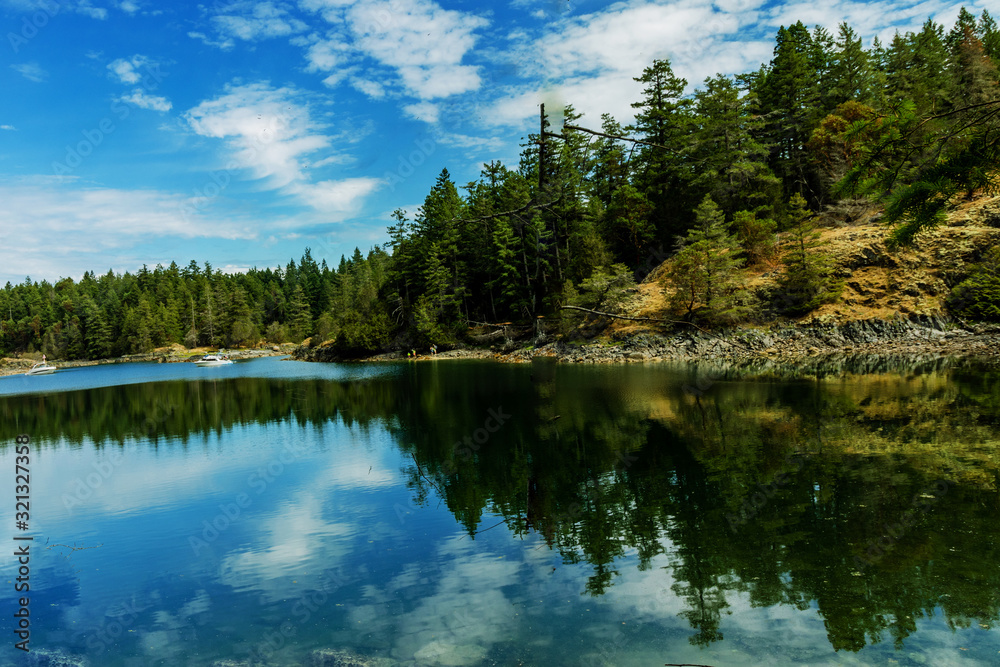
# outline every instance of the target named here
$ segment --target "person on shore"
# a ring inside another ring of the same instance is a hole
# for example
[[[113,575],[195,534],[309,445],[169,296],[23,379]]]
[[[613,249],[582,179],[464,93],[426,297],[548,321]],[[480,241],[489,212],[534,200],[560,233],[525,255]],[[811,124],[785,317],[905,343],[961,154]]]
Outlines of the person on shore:
[[[430,347],[430,351],[432,355],[436,355],[437,353],[437,349],[436,345],[432,344]]]

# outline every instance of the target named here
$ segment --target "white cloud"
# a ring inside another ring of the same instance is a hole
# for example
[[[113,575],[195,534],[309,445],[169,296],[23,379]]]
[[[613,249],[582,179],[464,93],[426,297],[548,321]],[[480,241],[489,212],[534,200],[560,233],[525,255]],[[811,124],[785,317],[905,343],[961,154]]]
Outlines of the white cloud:
[[[342,68],[327,77],[323,79],[322,83],[329,88],[335,88],[346,79],[351,78],[354,72],[353,68]]]
[[[75,7],[75,11],[88,17],[100,20],[105,20],[108,14],[107,9],[103,8],[93,7],[89,1],[90,0],[80,0]]]
[[[475,31],[488,25],[486,19],[469,13],[445,9],[431,0],[363,0],[353,3],[345,3],[338,0],[304,0],[300,4],[304,9],[320,13],[333,27],[335,32],[344,40],[351,40],[361,56],[366,56],[394,70],[398,76],[397,83],[408,93],[425,101],[475,90],[482,86],[478,67],[461,63],[477,42]]]
[[[18,248],[18,253],[4,253],[4,274],[52,276],[81,275],[86,270],[94,269],[90,257],[119,252],[155,237],[251,239],[256,235],[249,224],[186,214],[186,198],[180,195],[153,190],[128,190],[84,185],[75,180],[48,176],[33,176],[0,182],[0,201],[5,202],[0,227],[0,248]]]
[[[349,55],[349,47],[341,40],[335,38],[315,42],[306,49],[306,58],[309,64],[306,70],[312,72],[328,72],[344,65]]]
[[[473,31],[488,25],[486,20],[475,15],[444,9],[430,0],[369,0],[352,6],[349,14],[352,30],[361,49],[380,62],[396,69],[408,91],[422,99],[432,99],[475,90],[480,86],[481,81],[476,67],[460,64],[464,57],[474,46],[477,38]]]
[[[220,14],[212,17],[212,24],[225,38],[235,38],[247,41],[284,37],[303,32],[309,27],[300,20],[291,16],[283,3],[239,1],[224,8]]]
[[[130,15],[134,15],[139,9],[139,5],[131,0],[125,0],[118,3],[118,7],[124,12]]]
[[[418,120],[432,124],[437,123],[439,119],[439,109],[435,104],[428,102],[422,102],[404,106],[403,109],[406,114]]]
[[[140,108],[164,112],[169,111],[172,107],[172,103],[164,97],[151,95],[147,95],[141,88],[135,88],[131,94],[120,97],[119,101],[136,106]]]
[[[11,69],[17,72],[27,79],[34,82],[42,82],[47,78],[48,74],[37,62],[29,62],[29,63],[10,65]]]
[[[107,67],[116,78],[123,84],[136,84],[143,78],[143,74],[136,70],[143,69],[147,69],[152,66],[152,63],[147,57],[137,54],[127,58],[120,58],[111,62]]]
[[[7,124],[2,124],[4,125],[0,125],[0,130],[15,131],[17,130],[14,126]]]
[[[208,137],[226,139],[239,167],[250,169],[257,178],[268,179],[272,187],[283,187],[294,181],[304,181],[302,157],[330,145],[330,138],[320,133],[318,126],[310,117],[308,108],[300,101],[301,94],[289,88],[275,89],[266,83],[227,86],[225,94],[215,99],[202,102],[184,115],[196,133]]]
[[[209,38],[205,33],[197,31],[192,31],[187,33],[190,38],[199,40],[209,46],[212,46],[224,51],[227,51],[233,48],[235,44],[234,40],[228,38],[216,40]]]
[[[380,83],[372,80],[356,77],[352,77],[350,83],[355,89],[373,99],[383,99],[386,95],[386,91],[384,86]]]
[[[520,124],[537,113],[537,105],[543,101],[551,105],[571,104],[592,123],[596,123],[602,113],[609,113],[622,122],[631,121],[634,112],[630,104],[640,99],[642,87],[633,80],[656,59],[669,59],[674,73],[688,80],[689,91],[717,73],[730,74],[754,69],[763,61],[769,60],[773,44],[756,38],[753,29],[757,21],[759,0],[723,0],[722,4],[698,0],[683,0],[669,3],[635,0],[615,4],[596,12],[552,22],[531,40],[519,34],[507,56],[523,75],[535,83],[503,91],[496,104],[490,105],[485,116],[486,124]]]
[[[357,210],[364,199],[384,184],[381,179],[361,177],[335,181],[323,181],[313,184],[300,184],[290,188],[290,192],[296,194],[307,204],[318,210],[336,212],[349,212]]]
[[[761,19],[776,30],[781,25],[787,26],[801,20],[810,29],[819,24],[835,35],[840,22],[847,22],[868,44],[871,37],[878,33],[892,35],[897,29],[902,33],[909,31],[918,31],[929,15],[939,22],[944,20],[948,28],[957,16],[959,4],[942,3],[937,1],[911,2],[905,0],[889,4],[860,2],[853,0],[839,0],[829,3],[804,2],[800,0],[770,7]],[[949,14],[948,20],[934,14],[940,13]],[[976,3],[965,3],[972,9]]]
[[[309,170],[346,159],[337,151],[332,149],[333,137],[324,133],[325,127],[313,120],[303,94],[290,88],[274,88],[264,83],[227,86],[225,94],[215,99],[203,102],[186,113],[185,118],[195,132],[201,136],[226,140],[233,169],[248,169],[256,178],[265,180],[266,186],[296,197],[303,203],[319,211],[343,218],[360,207],[363,199],[382,183],[378,178],[354,178],[337,181],[312,182]],[[309,158],[321,151],[330,153],[314,161]]]

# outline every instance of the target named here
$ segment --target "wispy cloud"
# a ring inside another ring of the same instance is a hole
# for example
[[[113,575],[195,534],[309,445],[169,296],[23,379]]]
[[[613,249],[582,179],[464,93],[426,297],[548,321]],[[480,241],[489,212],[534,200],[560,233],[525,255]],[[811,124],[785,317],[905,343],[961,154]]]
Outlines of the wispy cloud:
[[[144,75],[140,70],[151,67],[153,64],[151,60],[145,56],[137,54],[127,58],[120,58],[113,61],[107,66],[114,77],[124,84],[135,84],[142,80]]]
[[[288,7],[282,3],[268,2],[254,2],[245,0],[233,3],[223,8],[220,13],[211,19],[213,25],[225,40],[238,39],[248,41],[290,36],[305,31],[308,27],[303,21],[290,15]]]
[[[368,0],[351,5],[347,17],[356,43],[364,53],[396,71],[407,92],[425,100],[433,99],[476,90],[481,84],[478,67],[461,64],[478,39],[475,31],[488,25],[488,20],[469,13],[445,9],[430,0]]]
[[[326,133],[325,126],[314,120],[302,93],[290,88],[273,88],[266,82],[227,86],[225,94],[201,103],[183,115],[197,135],[225,140],[233,168],[248,170],[255,178],[263,180],[266,187],[297,197],[301,202],[319,211],[340,214],[341,219],[358,208],[363,199],[381,185],[381,180],[373,178],[353,178],[339,181],[329,180],[313,182],[309,169],[339,161],[340,152],[332,148],[334,137]],[[333,153],[315,161],[309,157],[322,150]]]
[[[190,37],[224,50],[231,50],[239,40],[250,42],[277,37],[289,37],[292,44],[303,48],[306,71],[324,74],[323,83],[331,89],[346,83],[372,99],[413,98],[425,102],[479,90],[482,86],[481,66],[466,62],[481,36],[478,32],[490,25],[488,20],[474,13],[444,8],[433,0],[299,0],[298,7],[306,20],[325,22],[325,31],[309,32],[307,23],[294,15],[292,5],[275,2],[251,2],[243,0],[221,8],[207,21],[212,29],[188,32]],[[425,105],[407,110],[409,116],[434,122],[429,106]]]
[[[99,7],[94,7],[89,0],[80,0],[76,4],[74,8],[76,12],[95,19],[102,20],[107,19],[108,14],[107,9]]]
[[[386,97],[386,90],[384,85],[380,82],[359,77],[351,77],[350,82],[351,86],[360,92],[372,99],[381,99]]]
[[[146,90],[155,90],[163,77],[159,63],[141,54],[136,54],[130,57],[116,59],[107,65],[110,75],[121,83],[128,85],[140,84],[131,91],[117,98],[119,101],[144,109],[166,112],[172,108],[172,104],[166,97],[149,94]]]
[[[27,79],[34,82],[42,82],[48,77],[48,73],[36,62],[28,62],[28,63],[9,65],[12,69]]]
[[[310,70],[329,71],[341,62],[372,60],[396,74],[391,82],[404,93],[425,101],[478,90],[482,83],[478,67],[462,63],[480,38],[477,31],[489,25],[486,19],[471,13],[443,8],[432,0],[363,0],[349,4],[338,0],[301,0],[300,5],[305,9],[319,14],[331,25],[328,37],[307,47],[305,55]]]
[[[302,165],[302,157],[331,145],[330,137],[321,133],[319,125],[310,118],[309,108],[301,101],[302,93],[290,88],[274,88],[267,82],[240,85],[227,85],[223,95],[203,102],[186,112],[185,117],[194,131],[201,136],[226,140],[231,153],[239,167],[251,170],[256,178],[267,179],[271,187],[278,188],[306,179]]]
[[[207,36],[204,32],[198,31],[191,31],[187,33],[188,37],[198,40],[206,44],[206,45],[215,47],[225,51],[231,50],[235,45],[235,41],[229,38],[213,39]]]
[[[163,112],[169,111],[172,107],[172,103],[164,97],[160,96],[150,95],[140,88],[136,88],[130,94],[120,97],[119,101],[145,109]]]
[[[257,236],[251,224],[186,215],[184,210],[185,196],[154,190],[128,190],[94,186],[71,179],[46,176],[28,176],[0,183],[0,201],[4,202],[5,223],[0,230],[0,246],[19,250],[4,257],[4,274],[54,276],[77,275],[94,268],[87,259],[97,254],[117,253],[153,238],[194,238],[251,239]]]
[[[406,114],[418,120],[433,124],[438,122],[440,115],[438,107],[434,104],[429,102],[422,102],[404,106],[403,109]]]
[[[0,125],[0,130],[12,131],[16,131],[16,127],[13,126],[8,124],[2,124],[4,125]]]
[[[307,72],[328,72],[345,65],[350,57],[350,46],[336,36],[311,43],[305,41],[306,48]]]
[[[884,39],[895,31],[916,30],[929,15],[942,22],[953,22],[959,5],[937,0],[901,0],[878,3],[842,0],[826,4],[796,0],[791,3],[769,3],[762,0],[629,0],[583,15],[552,18],[539,30],[522,27],[508,36],[509,43],[499,51],[495,61],[508,63],[518,70],[524,82],[495,91],[496,100],[485,113],[486,125],[519,125],[536,113],[539,102],[570,103],[594,123],[602,113],[610,113],[622,122],[630,122],[634,112],[630,104],[641,98],[641,86],[633,80],[656,59],[668,59],[676,75],[687,78],[689,91],[701,85],[705,78],[717,74],[733,74],[753,70],[772,59],[776,29],[801,20],[811,29],[818,24],[835,33],[839,23],[846,20],[868,44],[876,34]]]

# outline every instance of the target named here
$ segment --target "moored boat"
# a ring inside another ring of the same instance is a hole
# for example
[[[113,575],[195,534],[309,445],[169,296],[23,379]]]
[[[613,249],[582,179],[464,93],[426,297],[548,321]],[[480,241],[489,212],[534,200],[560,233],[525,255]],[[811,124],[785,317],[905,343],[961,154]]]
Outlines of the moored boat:
[[[33,365],[24,375],[41,375],[54,373],[57,369],[56,367],[51,365],[46,362],[41,362]]]
[[[196,366],[215,366],[228,365],[234,363],[227,355],[207,354],[200,359],[194,362]]]

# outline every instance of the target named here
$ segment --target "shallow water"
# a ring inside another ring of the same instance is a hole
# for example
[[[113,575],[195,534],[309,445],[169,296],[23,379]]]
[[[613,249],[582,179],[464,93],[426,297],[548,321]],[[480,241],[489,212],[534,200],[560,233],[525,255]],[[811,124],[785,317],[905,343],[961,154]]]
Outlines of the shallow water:
[[[210,665],[220,658],[296,666],[320,648],[338,648],[404,665],[888,664],[996,664],[1000,658],[1000,512],[998,443],[1000,372],[973,365],[922,366],[893,372],[764,379],[697,366],[500,365],[483,361],[354,365],[310,364],[265,358],[207,370],[186,364],[134,364],[80,368],[37,378],[1,378],[0,539],[31,535],[31,648],[84,656],[94,665]],[[31,530],[14,529],[14,435],[19,432],[31,436]],[[15,560],[9,547],[2,555],[0,664],[23,664],[13,630]]]

